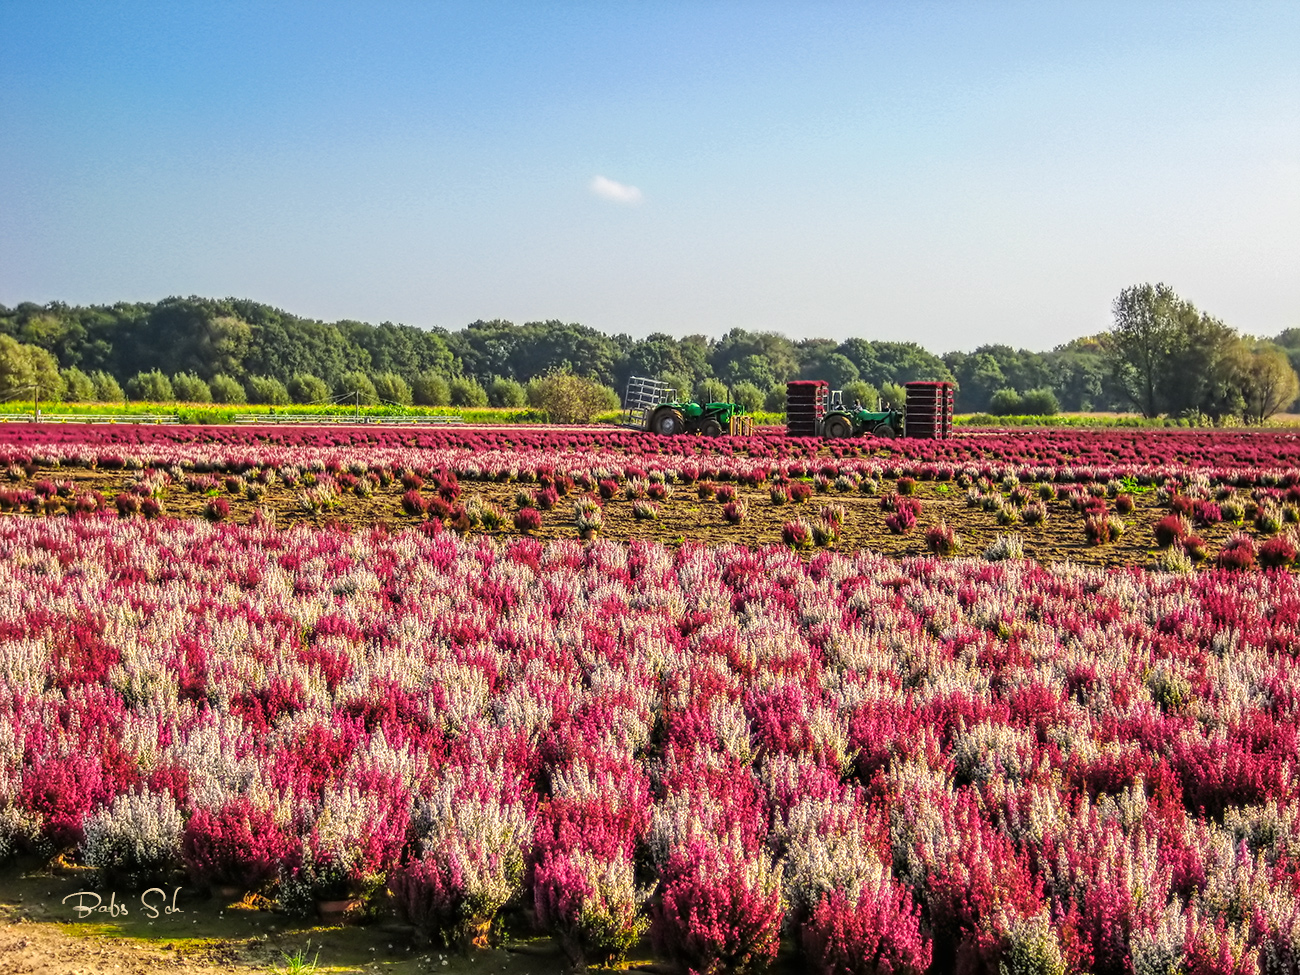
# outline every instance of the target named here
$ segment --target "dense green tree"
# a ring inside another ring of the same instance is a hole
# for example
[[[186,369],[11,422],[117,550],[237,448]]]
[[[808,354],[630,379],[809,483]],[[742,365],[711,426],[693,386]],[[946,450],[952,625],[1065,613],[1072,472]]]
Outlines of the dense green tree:
[[[382,402],[409,407],[413,401],[413,394],[410,386],[399,374],[392,372],[383,372],[371,377],[378,396]]]
[[[94,400],[98,402],[120,402],[126,399],[125,394],[121,386],[113,376],[104,370],[97,370],[90,375],[94,388]]]
[[[524,386],[515,380],[502,377],[495,377],[487,386],[488,401],[491,406],[501,408],[517,408],[525,406],[527,402],[527,395]]]
[[[247,395],[243,385],[233,378],[223,374],[216,374],[209,382],[209,386],[214,403],[235,405],[247,403]]]
[[[861,403],[864,408],[874,411],[877,407],[880,396],[879,392],[874,386],[861,380],[845,384],[842,390],[844,403],[851,407],[855,402]]]
[[[366,406],[379,404],[379,396],[374,384],[366,373],[359,371],[349,371],[340,376],[335,386],[336,397],[343,403]]]
[[[769,332],[756,333],[734,328],[718,342],[710,354],[710,365],[714,374],[730,385],[746,381],[767,390],[775,382],[797,377],[799,369],[799,358],[794,344],[785,336]]]
[[[709,377],[697,382],[694,391],[695,400],[699,402],[725,402],[730,401],[728,387],[718,379]]]
[[[777,383],[770,387],[764,398],[764,409],[770,412],[784,413],[787,405],[787,386],[783,383]]]
[[[189,403],[212,403],[212,395],[209,385],[194,373],[176,373],[171,379],[174,396],[177,401]]]
[[[556,372],[530,381],[527,392],[529,404],[544,413],[553,423],[589,423],[600,413],[618,408],[618,398],[612,389],[590,380],[563,372]]]
[[[332,399],[330,388],[324,380],[310,373],[298,372],[293,375],[286,384],[286,388],[293,402],[299,404],[324,404]]]
[[[449,388],[451,405],[468,408],[480,408],[489,406],[487,394],[483,387],[474,379],[470,377],[458,377],[450,381]]]
[[[9,335],[0,335],[0,399],[23,399],[38,395],[41,400],[59,400],[63,392],[63,382],[58,370],[57,362],[48,351],[37,346],[18,342]]]
[[[989,400],[988,412],[996,416],[1007,416],[1020,414],[1023,410],[1023,401],[1019,393],[1013,389],[1005,388],[996,391]]]
[[[427,406],[446,406],[450,404],[450,389],[448,381],[440,375],[431,371],[427,370],[417,374],[412,383],[412,389],[413,399],[416,404]]]
[[[1244,417],[1248,423],[1261,424],[1270,417],[1288,408],[1300,393],[1300,381],[1288,358],[1286,350],[1274,343],[1264,342],[1249,344],[1241,342],[1231,355],[1230,382],[1241,397]]]
[[[284,384],[274,377],[254,375],[248,377],[245,381],[245,389],[249,403],[278,406],[289,405],[292,401],[287,389]]]
[[[163,403],[170,403],[176,399],[170,379],[160,369],[154,369],[147,372],[138,372],[126,383],[126,391],[132,400]]]
[[[1020,398],[1020,412],[1026,415],[1047,416],[1056,415],[1059,411],[1059,402],[1050,388],[1038,388],[1026,391]]]
[[[95,398],[95,385],[93,379],[87,374],[77,367],[70,367],[59,372],[63,381],[65,398],[72,403],[92,402]]]
[[[752,411],[762,409],[765,399],[765,395],[762,389],[752,383],[742,382],[734,385],[731,390],[732,401],[740,403],[748,410]]]

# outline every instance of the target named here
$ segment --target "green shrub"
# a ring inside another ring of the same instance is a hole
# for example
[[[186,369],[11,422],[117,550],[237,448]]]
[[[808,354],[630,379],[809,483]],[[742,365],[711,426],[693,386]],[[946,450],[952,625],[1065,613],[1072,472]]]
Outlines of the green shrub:
[[[457,377],[449,382],[450,404],[454,406],[469,407],[485,407],[489,405],[487,393],[477,381],[470,377]]]
[[[309,373],[299,372],[294,375],[287,384],[287,389],[294,403],[301,404],[321,404],[331,400],[331,393],[328,384],[318,377]]]
[[[410,406],[413,402],[413,393],[409,384],[398,374],[391,372],[385,372],[372,377],[373,384],[379,399],[383,402],[404,406]]]
[[[289,394],[283,383],[271,376],[250,376],[246,382],[245,387],[249,402],[276,406],[289,405],[291,401]]]
[[[497,377],[492,380],[487,389],[488,398],[491,406],[499,408],[516,408],[525,406],[527,402],[527,394],[523,385],[512,379],[501,377]]]
[[[71,367],[60,372],[65,387],[65,398],[71,402],[87,402],[95,399],[95,386],[93,378],[76,367]]]
[[[212,403],[212,396],[209,384],[195,374],[191,373],[178,373],[173,376],[171,381],[176,401],[190,403]]]
[[[342,402],[346,403],[364,405],[378,405],[379,401],[378,393],[373,383],[365,373],[358,371],[343,373],[336,385],[336,394],[342,398]]]
[[[139,372],[128,381],[126,391],[132,399],[154,402],[170,402],[175,399],[174,390],[168,377],[159,370],[155,369],[149,372]]]
[[[1056,396],[1051,389],[1040,388],[1027,391],[1021,396],[1019,412],[1027,415],[1046,416],[1052,416],[1059,412],[1059,403]]]
[[[1012,389],[1000,389],[994,393],[990,401],[989,411],[996,416],[1008,416],[1022,413],[1022,398],[1019,393]]]
[[[448,381],[441,376],[431,371],[424,371],[416,376],[412,384],[412,396],[415,404],[427,406],[450,406],[450,389]]]
[[[213,402],[221,404],[244,404],[248,400],[243,385],[233,378],[224,374],[217,374],[208,382]]]

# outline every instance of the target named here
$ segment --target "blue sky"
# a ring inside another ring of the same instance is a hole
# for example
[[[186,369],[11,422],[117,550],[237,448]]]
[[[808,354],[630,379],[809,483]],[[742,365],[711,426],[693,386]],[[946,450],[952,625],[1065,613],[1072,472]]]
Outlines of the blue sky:
[[[0,302],[155,300],[173,294],[250,297],[305,315],[457,328],[477,318],[575,320],[607,331],[721,334],[733,326],[801,336],[907,338],[940,352],[996,341],[1040,350],[1110,325],[1109,304],[1125,285],[1158,280],[1247,334],[1273,334],[1300,321],[1300,3],[630,3],[69,3],[0,1]]]

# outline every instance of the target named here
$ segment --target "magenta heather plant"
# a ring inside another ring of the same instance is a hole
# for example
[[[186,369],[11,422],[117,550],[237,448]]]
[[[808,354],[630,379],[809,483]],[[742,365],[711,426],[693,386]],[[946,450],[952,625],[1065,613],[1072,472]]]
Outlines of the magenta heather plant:
[[[1219,567],[1224,569],[1240,571],[1249,569],[1254,566],[1256,555],[1256,546],[1254,540],[1248,535],[1243,532],[1236,532],[1226,540],[1218,555],[1216,560]]]
[[[540,528],[542,524],[542,517],[539,510],[529,507],[525,507],[516,512],[513,518],[514,525],[519,531],[524,532],[534,531]]]
[[[418,517],[425,513],[427,506],[426,500],[417,488],[412,487],[401,496],[401,505],[404,512],[409,515]]]
[[[776,957],[784,912],[777,875],[763,855],[747,856],[699,839],[689,842],[671,856],[662,871],[659,901],[652,910],[651,933],[656,945],[664,955],[692,975],[721,975],[725,972],[745,973],[757,970]]]
[[[802,944],[813,971],[825,975],[922,975],[930,967],[932,952],[929,940],[920,929],[920,908],[914,908],[910,893],[885,878],[881,883],[867,885],[853,893],[836,890],[823,897],[802,929]]]
[[[218,809],[197,808],[185,824],[181,845],[181,856],[193,884],[200,886],[227,886],[247,890],[257,890],[276,878],[281,865],[292,855],[292,844],[270,810],[258,807],[248,796],[240,796],[226,802]]]

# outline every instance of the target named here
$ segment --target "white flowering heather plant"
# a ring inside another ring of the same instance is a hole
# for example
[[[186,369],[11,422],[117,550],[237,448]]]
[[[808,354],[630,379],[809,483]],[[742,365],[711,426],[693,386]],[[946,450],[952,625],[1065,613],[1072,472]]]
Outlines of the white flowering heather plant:
[[[983,554],[986,561],[994,562],[1024,558],[1023,542],[1021,536],[1015,533],[997,535],[995,540],[986,547]]]
[[[82,848],[83,861],[99,870],[106,886],[120,883],[131,888],[145,887],[167,882],[180,864],[182,817],[171,794],[167,792],[154,793],[147,790],[139,793],[126,793],[115,798],[109,806],[87,818]]]
[[[648,930],[649,920],[642,911],[650,892],[636,886],[632,861],[621,857],[605,859],[581,849],[568,852],[559,852],[545,856],[535,869],[532,891],[539,925],[555,937],[574,970],[584,970],[593,961],[607,966],[619,964]]]

